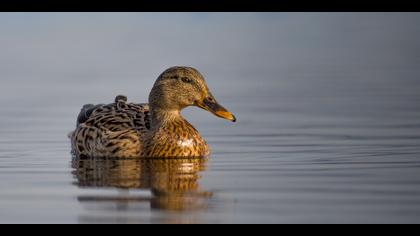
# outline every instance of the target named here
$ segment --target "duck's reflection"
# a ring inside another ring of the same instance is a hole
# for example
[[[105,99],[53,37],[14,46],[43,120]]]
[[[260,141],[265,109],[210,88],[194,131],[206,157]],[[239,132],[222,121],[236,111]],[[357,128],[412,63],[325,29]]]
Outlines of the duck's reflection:
[[[78,200],[85,203],[90,202],[111,202],[117,204],[118,208],[127,207],[133,202],[150,202],[151,209],[160,209],[176,211],[196,210],[208,208],[206,199],[211,198],[212,193],[200,190],[199,181],[201,171],[205,170],[207,159],[126,159],[122,160],[98,159],[90,159],[86,160],[74,159],[72,163],[74,169],[73,174],[77,180],[76,185],[83,187],[110,188],[116,188],[121,190],[140,189],[150,189],[152,197],[135,197],[126,194],[122,194],[115,196],[79,196]]]

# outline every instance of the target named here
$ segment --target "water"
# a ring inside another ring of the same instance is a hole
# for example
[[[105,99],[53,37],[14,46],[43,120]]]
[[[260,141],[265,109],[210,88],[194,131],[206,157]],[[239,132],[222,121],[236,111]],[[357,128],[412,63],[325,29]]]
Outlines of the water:
[[[95,76],[76,72],[82,70],[79,65],[68,65],[68,70],[75,74],[55,74],[41,61],[39,65],[48,69],[24,70],[5,73],[0,82],[0,223],[420,223],[420,74],[418,53],[418,41],[412,40],[420,31],[416,22],[418,15],[336,15],[308,14],[315,18],[301,27],[308,29],[314,24],[324,29],[320,34],[308,34],[309,39],[317,40],[314,46],[306,46],[302,52],[296,49],[307,43],[308,38],[300,38],[286,47],[297,47],[291,51],[300,55],[290,62],[272,60],[278,52],[268,55],[267,66],[259,63],[246,67],[248,60],[237,60],[238,66],[228,69],[217,70],[218,60],[197,66],[206,76],[216,98],[236,115],[238,122],[232,123],[217,118],[197,108],[188,108],[183,113],[209,143],[212,153],[209,160],[73,160],[67,135],[74,127],[77,114],[83,103],[111,102],[117,93],[127,94],[131,101],[144,102],[155,78],[165,68],[156,61],[156,68],[137,65],[123,75]],[[347,48],[340,35],[331,39],[331,32],[337,32],[320,23],[339,22],[358,34],[348,41],[360,40]],[[327,54],[317,53],[317,47],[326,46],[323,40],[332,40],[344,48],[333,47]],[[287,29],[304,15],[280,15],[289,21]],[[351,22],[361,18],[367,20],[372,28]],[[24,40],[31,42],[43,37],[44,32]],[[278,27],[279,34],[284,33],[281,25],[272,24],[267,32]],[[17,36],[24,34],[23,25],[14,30]],[[238,47],[245,55],[249,41]],[[213,58],[223,58],[225,53],[212,53]],[[267,33],[268,42],[272,42],[273,33]],[[217,29],[221,26],[217,23],[207,23]],[[392,56],[397,57],[405,63],[388,58]],[[378,34],[364,35],[373,29]],[[50,23],[36,22],[44,27]],[[28,66],[36,63],[29,58]],[[187,62],[190,56],[178,60]],[[390,34],[397,38],[381,37]],[[109,31],[98,31],[100,36]],[[245,29],[237,34],[247,34]],[[53,15],[60,21],[61,16]]]

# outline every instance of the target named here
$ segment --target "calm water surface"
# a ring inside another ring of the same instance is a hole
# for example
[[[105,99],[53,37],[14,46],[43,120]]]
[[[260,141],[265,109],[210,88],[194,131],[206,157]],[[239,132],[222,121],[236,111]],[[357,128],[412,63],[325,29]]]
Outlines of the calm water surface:
[[[197,108],[188,108],[183,113],[209,143],[213,154],[206,160],[72,160],[67,134],[74,128],[76,117],[82,104],[109,102],[119,93],[127,94],[130,101],[145,102],[154,80],[161,71],[153,69],[137,76],[89,77],[83,74],[69,75],[26,78],[2,76],[0,80],[0,223],[340,223],[420,223],[420,76],[418,52],[418,40],[411,41],[408,32],[420,32],[417,22],[408,30],[382,21],[393,17],[383,17],[376,21],[386,33],[390,26],[404,39],[402,45],[381,33],[374,41],[361,25],[345,28],[363,38],[354,44],[345,44],[347,37],[311,34],[307,37],[319,43],[306,49],[329,46],[330,39],[345,43],[332,45],[338,56],[334,57],[315,50],[293,52],[302,55],[287,66],[280,60],[278,70],[261,63],[250,69],[254,74],[240,74],[245,65],[238,65],[238,73],[217,70],[217,52],[212,66],[201,66],[216,99],[236,115],[238,123],[230,123]],[[301,38],[295,46],[301,48],[307,38]],[[327,17],[325,22],[339,22],[341,18],[333,20]],[[302,27],[310,27],[311,17]],[[101,71],[100,66],[88,71]],[[141,71],[141,63],[134,68]]]
[[[255,97],[221,97],[237,114],[239,123],[233,124],[214,118],[202,111],[193,114],[191,109],[184,112],[208,140],[213,152],[209,160],[143,160],[106,160],[72,161],[69,143],[65,135],[73,128],[73,121],[79,107],[71,107],[49,101],[15,101],[19,106],[7,106],[2,109],[2,135],[0,139],[0,198],[0,222],[137,223],[265,223],[374,222],[420,222],[420,152],[419,148],[420,134],[419,112],[420,96],[416,94],[384,95],[337,97],[290,97],[275,95]]]

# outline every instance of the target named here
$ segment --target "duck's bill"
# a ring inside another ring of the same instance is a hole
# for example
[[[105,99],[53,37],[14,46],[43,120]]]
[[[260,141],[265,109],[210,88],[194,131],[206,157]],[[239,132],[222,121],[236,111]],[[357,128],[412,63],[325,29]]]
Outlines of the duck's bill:
[[[196,105],[201,108],[208,111],[221,118],[223,118],[231,121],[236,122],[236,117],[230,112],[222,106],[219,104],[217,102],[214,98],[210,96],[201,101],[196,102]]]

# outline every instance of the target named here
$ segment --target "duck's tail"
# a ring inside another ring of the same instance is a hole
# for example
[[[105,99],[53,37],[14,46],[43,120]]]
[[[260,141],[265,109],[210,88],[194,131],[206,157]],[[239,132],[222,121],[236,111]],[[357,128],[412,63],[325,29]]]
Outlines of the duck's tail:
[[[81,124],[87,121],[95,108],[100,105],[98,105],[96,106],[92,104],[87,104],[83,106],[80,111],[77,119],[77,123],[76,127],[77,129],[80,125]],[[72,139],[75,133],[75,131],[71,131],[73,132],[69,132],[67,136],[70,139]]]

